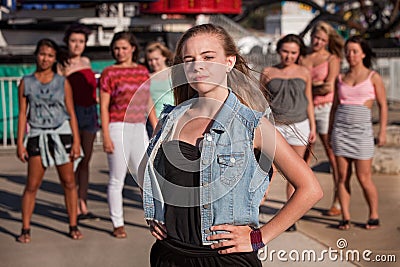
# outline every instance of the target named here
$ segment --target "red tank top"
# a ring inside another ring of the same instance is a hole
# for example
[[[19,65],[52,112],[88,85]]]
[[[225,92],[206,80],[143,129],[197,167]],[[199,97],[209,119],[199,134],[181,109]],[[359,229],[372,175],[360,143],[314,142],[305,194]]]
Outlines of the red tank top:
[[[74,104],[79,106],[88,107],[93,105],[97,103],[96,100],[97,94],[96,96],[97,83],[94,72],[89,68],[85,69],[82,69],[78,71],[71,73],[67,78],[71,85],[73,93],[73,98]]]

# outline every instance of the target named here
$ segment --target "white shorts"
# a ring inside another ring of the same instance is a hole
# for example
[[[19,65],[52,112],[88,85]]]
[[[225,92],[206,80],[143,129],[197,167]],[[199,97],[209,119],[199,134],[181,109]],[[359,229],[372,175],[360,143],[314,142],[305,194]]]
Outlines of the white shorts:
[[[326,103],[324,104],[318,105],[314,107],[314,111],[316,124],[316,132],[320,134],[327,134],[328,132],[329,125],[330,113],[332,107],[332,103]]]
[[[304,120],[304,121],[287,125],[283,124],[276,125],[277,130],[278,130],[289,144],[293,146],[306,146],[308,142],[308,138],[310,133],[310,128],[309,121],[308,119]]]

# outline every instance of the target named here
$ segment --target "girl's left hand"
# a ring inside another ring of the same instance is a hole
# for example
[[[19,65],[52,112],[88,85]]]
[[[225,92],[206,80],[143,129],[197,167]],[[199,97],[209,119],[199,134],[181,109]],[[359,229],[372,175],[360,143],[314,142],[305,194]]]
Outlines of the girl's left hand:
[[[78,144],[73,143],[70,154],[71,161],[73,161],[80,157],[80,146],[79,142]]]
[[[253,251],[251,243],[250,234],[252,230],[249,226],[237,226],[224,224],[222,225],[212,226],[210,231],[225,231],[228,233],[221,233],[209,236],[206,240],[222,240],[217,243],[211,245],[211,248],[216,249],[221,249],[217,251],[220,254],[225,254],[243,252],[251,252]],[[224,249],[220,248],[227,247]]]
[[[311,143],[315,143],[316,141],[316,136],[317,138],[316,133],[316,131],[315,130],[311,130],[309,135],[308,142]]]

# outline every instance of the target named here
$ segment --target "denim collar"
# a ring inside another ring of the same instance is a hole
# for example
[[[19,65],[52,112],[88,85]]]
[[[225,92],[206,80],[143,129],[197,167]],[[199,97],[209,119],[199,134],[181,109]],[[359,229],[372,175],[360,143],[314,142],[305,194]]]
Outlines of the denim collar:
[[[211,128],[211,130],[215,131],[216,132],[225,132],[226,127],[231,123],[235,116],[233,115],[238,112],[239,108],[238,106],[239,102],[238,98],[235,95],[230,88],[228,88],[229,92],[228,96],[226,99],[219,112],[216,114],[214,122]]]
[[[228,88],[229,92],[228,96],[225,100],[221,108],[218,112],[215,117],[214,122],[210,130],[217,132],[225,132],[226,127],[230,124],[235,116],[234,115],[238,112],[239,108],[238,106],[240,102],[236,96],[230,88]],[[198,93],[189,100],[179,105],[175,108],[174,112],[172,112],[168,115],[170,120],[174,121],[178,118],[192,106],[194,98],[198,97]]]

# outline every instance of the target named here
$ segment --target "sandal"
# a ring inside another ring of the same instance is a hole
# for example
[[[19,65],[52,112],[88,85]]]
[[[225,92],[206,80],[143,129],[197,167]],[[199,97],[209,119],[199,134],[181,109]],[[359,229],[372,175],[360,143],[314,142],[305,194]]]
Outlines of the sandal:
[[[17,239],[17,241],[21,243],[29,243],[31,242],[30,229],[31,228],[26,229],[22,228],[20,236]]]
[[[341,209],[336,208],[338,207],[333,206],[324,214],[327,216],[337,216],[342,214]]]
[[[348,220],[343,220],[339,222],[338,229],[341,230],[349,230],[350,228],[350,221]]]
[[[127,235],[124,229],[124,226],[119,226],[121,227],[114,228],[112,235],[116,238],[126,238],[127,236]]]
[[[69,235],[68,233],[69,237],[70,237],[74,240],[79,240],[83,238],[83,236],[81,232],[79,230],[77,225],[73,226],[69,226]]]
[[[366,224],[365,227],[366,229],[370,230],[378,228],[380,226],[380,222],[378,218],[376,219],[369,219]]]

